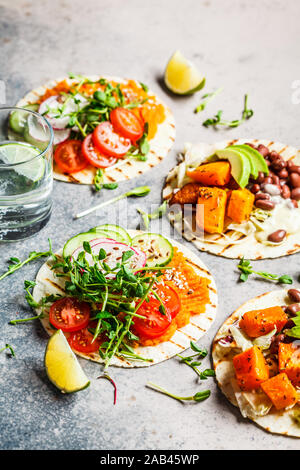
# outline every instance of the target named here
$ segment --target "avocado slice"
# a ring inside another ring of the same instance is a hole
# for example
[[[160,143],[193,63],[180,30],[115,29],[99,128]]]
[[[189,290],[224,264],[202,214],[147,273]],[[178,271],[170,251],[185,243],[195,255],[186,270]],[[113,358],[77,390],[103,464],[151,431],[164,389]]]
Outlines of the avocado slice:
[[[237,149],[229,148],[221,150],[217,150],[215,153],[219,159],[225,159],[229,161],[231,165],[231,174],[240,187],[243,188],[248,184],[251,170],[250,162],[248,158],[241,150]]]
[[[269,173],[269,169],[263,156],[256,150],[249,146],[245,144],[240,144],[242,145],[234,145],[227,148],[236,149],[242,151],[248,158],[250,162],[251,170],[251,174],[255,179],[258,177],[258,173],[261,172],[265,173],[267,176]]]

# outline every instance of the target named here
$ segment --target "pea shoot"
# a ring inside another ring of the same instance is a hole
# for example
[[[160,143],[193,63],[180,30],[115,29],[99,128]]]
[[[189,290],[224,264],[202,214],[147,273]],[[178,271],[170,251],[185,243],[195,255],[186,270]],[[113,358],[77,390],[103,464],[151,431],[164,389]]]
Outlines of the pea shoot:
[[[15,353],[13,348],[10,344],[6,343],[5,346],[6,347],[0,348],[0,353],[4,351],[7,351],[8,350],[11,356],[14,357],[15,357]]]
[[[137,187],[129,191],[107,201],[101,203],[75,215],[76,220],[77,219],[83,217],[99,209],[108,205],[116,202],[124,198],[131,197],[143,197],[147,195],[151,190],[148,186],[140,186],[142,187]]]
[[[209,397],[211,393],[210,390],[206,390],[199,392],[198,392],[191,396],[179,396],[174,394],[155,384],[151,382],[149,382],[145,385],[148,387],[159,392],[179,401],[191,401],[200,402],[205,400]]]
[[[42,257],[51,257],[55,260],[56,258],[52,250],[52,244],[50,239],[48,239],[49,245],[49,250],[44,252],[38,252],[34,251],[30,252],[28,257],[25,260],[21,261],[17,258],[15,257],[11,257],[9,261],[10,262],[8,270],[0,276],[0,281],[4,279],[6,277],[12,274],[16,271],[23,267],[25,265],[34,260],[38,259]]]
[[[137,210],[140,214],[142,218],[145,228],[148,229],[150,224],[150,221],[161,217],[166,214],[168,205],[167,200],[165,200],[156,210],[149,214],[139,208],[137,208]]]
[[[249,260],[244,260],[246,259],[242,258],[237,267],[241,272],[239,279],[240,281],[245,282],[246,282],[251,274],[256,274],[256,275],[268,280],[277,282],[280,284],[292,284],[293,282],[291,276],[287,275],[280,275],[268,273],[269,272],[257,271],[253,270]]]
[[[214,99],[223,89],[224,88],[218,88],[216,91],[209,93],[203,95],[201,103],[196,107],[194,111],[196,114],[203,111],[206,107],[208,103]]]
[[[201,380],[205,380],[209,377],[211,377],[215,376],[215,374],[214,370],[210,369],[205,369],[204,371],[200,371],[198,368],[202,363],[198,360],[206,357],[208,353],[206,349],[202,349],[196,344],[192,341],[191,340],[190,345],[191,349],[196,352],[195,354],[188,356],[183,356],[179,354],[176,355],[181,359],[181,362],[187,365],[194,370],[195,373],[199,376]]]
[[[244,98],[244,108],[242,112],[242,116],[241,119],[233,120],[231,121],[222,119],[223,110],[219,110],[216,115],[212,118],[210,118],[203,122],[203,126],[207,127],[211,126],[215,127],[220,126],[225,126],[231,128],[235,128],[241,125],[244,121],[249,119],[253,116],[254,112],[253,110],[248,108],[248,95],[246,94]]]

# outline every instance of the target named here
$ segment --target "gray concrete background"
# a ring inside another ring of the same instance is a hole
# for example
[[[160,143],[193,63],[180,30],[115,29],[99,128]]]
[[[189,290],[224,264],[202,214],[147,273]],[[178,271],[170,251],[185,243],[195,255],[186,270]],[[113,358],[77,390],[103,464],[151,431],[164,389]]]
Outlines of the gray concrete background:
[[[136,206],[149,210],[150,204],[159,203],[164,176],[175,163],[177,154],[186,141],[214,141],[226,138],[245,137],[268,138],[300,147],[299,126],[300,105],[292,103],[292,82],[300,80],[299,59],[299,26],[300,4],[297,0],[205,0],[150,0],[110,0],[60,1],[0,0],[0,79],[6,81],[7,103],[12,105],[28,90],[48,80],[69,73],[105,73],[136,78],[150,85],[173,109],[177,126],[177,137],[174,147],[163,163],[140,178],[120,185],[120,192],[141,184],[151,184],[152,193],[142,200],[129,200],[129,228],[135,228],[139,221]],[[194,372],[174,359],[150,368],[133,370],[112,369],[111,373],[118,385],[118,403],[113,407],[111,384],[96,379],[102,371],[98,364],[80,361],[91,380],[91,388],[72,396],[63,396],[48,383],[43,366],[43,358],[47,337],[38,322],[10,327],[8,320],[31,315],[23,297],[23,279],[33,279],[42,262],[36,262],[0,283],[1,314],[0,347],[8,341],[15,349],[17,357],[9,359],[5,353],[0,355],[0,448],[5,449],[260,449],[299,449],[299,441],[281,436],[270,435],[243,418],[218,391],[213,379],[197,384]],[[9,256],[25,257],[29,251],[47,249],[47,237],[51,237],[56,250],[67,238],[94,225],[112,221],[112,207],[77,221],[72,220],[74,213],[115,194],[107,191],[100,195],[93,195],[90,189],[56,182],[54,186],[54,209],[50,223],[41,233],[25,242],[0,246],[0,273],[5,269]],[[244,284],[238,284],[237,262],[200,253],[201,259],[209,266],[217,281],[220,305],[217,318],[211,330],[199,343],[209,348],[215,333],[226,317],[245,300],[276,287],[273,283],[252,279]],[[206,93],[223,85],[224,91],[200,116],[192,113],[200,99],[201,94],[186,98],[177,98],[167,93],[159,84],[168,57],[178,48],[194,61],[207,77]],[[202,127],[201,122],[221,108],[230,120],[240,116],[245,92],[249,94],[249,106],[254,108],[254,117],[237,129],[216,131]],[[210,387],[212,394],[207,401],[197,404],[182,404],[145,388],[148,379],[182,395]],[[296,279],[299,272],[299,254],[291,257],[255,262],[255,266],[271,272],[288,273]],[[203,361],[203,367],[210,367],[210,357]]]

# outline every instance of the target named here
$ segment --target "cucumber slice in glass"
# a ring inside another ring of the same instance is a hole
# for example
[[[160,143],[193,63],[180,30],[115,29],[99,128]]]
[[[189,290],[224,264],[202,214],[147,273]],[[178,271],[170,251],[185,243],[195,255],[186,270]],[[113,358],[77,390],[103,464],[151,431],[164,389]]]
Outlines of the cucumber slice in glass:
[[[117,241],[125,243],[131,246],[132,240],[127,231],[123,228],[117,225],[111,224],[105,224],[103,225],[97,226],[91,229],[90,232],[97,232],[95,233],[103,232],[107,233],[106,237],[115,239]]]
[[[9,124],[12,130],[18,134],[23,134],[26,122],[28,115],[29,114],[21,110],[16,110],[11,113],[9,117]],[[26,109],[33,111],[38,111],[40,105],[36,104],[30,104],[22,107]]]
[[[171,260],[173,256],[173,248],[170,242],[166,238],[159,234],[155,233],[142,233],[133,238],[132,242],[132,246],[141,249],[147,256],[147,266],[151,267],[158,266],[164,266],[168,264]]]

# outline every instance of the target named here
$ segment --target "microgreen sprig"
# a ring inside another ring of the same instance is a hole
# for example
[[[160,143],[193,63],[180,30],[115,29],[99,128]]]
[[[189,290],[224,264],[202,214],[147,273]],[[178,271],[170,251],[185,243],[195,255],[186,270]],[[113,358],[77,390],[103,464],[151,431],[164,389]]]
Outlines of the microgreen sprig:
[[[48,239],[49,245],[49,250],[44,252],[38,252],[34,251],[30,252],[28,257],[25,260],[21,261],[17,258],[14,257],[10,258],[10,262],[8,271],[7,271],[0,276],[0,281],[4,279],[6,277],[12,274],[16,271],[21,268],[28,263],[36,259],[43,257],[49,257],[51,256],[53,260],[57,260],[52,250],[52,246],[51,241],[52,240]]]
[[[229,121],[230,120],[223,120],[222,117],[223,111],[219,110],[216,115],[212,118],[210,118],[203,122],[203,126],[207,127],[212,126],[216,127],[219,126],[226,126],[231,128],[235,128],[242,124],[244,121],[249,119],[253,116],[254,112],[253,110],[248,108],[248,95],[246,94],[244,98],[244,108],[242,112],[242,117],[240,118],[242,119]]]
[[[293,282],[292,278],[288,275],[280,275],[280,276],[266,272],[260,271],[254,271],[251,265],[249,260],[245,260],[243,257],[238,264],[238,268],[241,272],[239,279],[243,282],[247,281],[250,275],[253,274],[257,274],[255,275],[260,276],[263,278],[271,281],[275,281],[281,284],[292,284]]]
[[[93,212],[94,211],[125,198],[134,196],[135,197],[143,197],[147,195],[151,190],[148,186],[140,186],[142,187],[137,187],[129,191],[107,201],[103,202],[84,211],[75,215],[76,220],[77,219],[83,217]]]
[[[179,354],[177,354],[177,358],[178,356],[183,364],[184,363],[194,370],[195,373],[199,376],[201,380],[204,380],[210,377],[216,376],[214,370],[210,369],[205,369],[204,371],[200,371],[198,368],[202,363],[198,360],[204,358],[205,358],[208,354],[206,349],[201,349],[198,345],[191,341],[190,344],[191,349],[197,353],[189,356],[183,356]]]
[[[219,88],[215,91],[210,93],[204,94],[202,98],[202,102],[195,108],[194,112],[197,113],[198,113],[204,110],[209,102],[213,100],[223,89],[224,88]]]
[[[0,353],[6,350],[9,350],[11,355],[11,356],[15,357],[15,353],[13,348],[10,344],[6,343],[5,345],[6,346],[0,349]]]
[[[94,188],[96,192],[99,192],[102,188],[112,190],[118,188],[118,183],[103,183],[104,175],[103,176],[103,172],[100,168],[98,169],[97,170],[94,179]]]
[[[141,215],[145,228],[148,229],[151,221],[159,218],[166,214],[168,205],[167,200],[165,200],[158,208],[151,213],[147,213],[138,207],[137,210]]]
[[[197,393],[191,396],[179,396],[172,393],[171,393],[163,388],[151,382],[149,382],[145,385],[148,387],[159,392],[179,401],[192,401],[199,402],[203,401],[209,397],[211,393],[210,390],[205,390]]]

